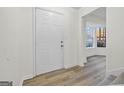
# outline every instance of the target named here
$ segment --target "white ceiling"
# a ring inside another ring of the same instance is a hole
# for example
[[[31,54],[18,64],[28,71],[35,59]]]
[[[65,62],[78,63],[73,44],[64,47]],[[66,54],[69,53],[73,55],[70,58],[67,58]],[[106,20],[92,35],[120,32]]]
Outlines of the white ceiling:
[[[106,8],[104,7],[100,7],[102,8],[98,8],[98,9],[94,11],[87,15],[92,15],[96,16],[105,20],[106,18]],[[74,9],[78,10],[82,7],[71,7]]]
[[[82,7],[73,7],[71,8],[77,9],[77,10],[81,8]]]
[[[106,19],[106,8],[100,8],[96,10],[91,13],[91,14],[103,19]]]

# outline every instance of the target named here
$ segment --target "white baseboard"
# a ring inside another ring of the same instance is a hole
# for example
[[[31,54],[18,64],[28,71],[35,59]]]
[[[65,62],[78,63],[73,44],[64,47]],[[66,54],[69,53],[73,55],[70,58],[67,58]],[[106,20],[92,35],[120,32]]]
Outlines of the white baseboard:
[[[123,71],[124,73],[124,67],[119,67],[121,68],[113,69],[107,72],[107,75],[113,74],[114,75],[118,75],[122,73]]]
[[[24,82],[23,78],[21,81],[20,79],[19,86],[21,86],[23,85],[23,80]]]
[[[77,66],[77,64],[75,65],[68,65],[64,66],[64,69],[67,69],[72,67]]]
[[[25,80],[33,78],[33,75],[31,74],[29,75],[27,75],[23,77],[23,80]]]
[[[78,65],[82,67],[84,66],[84,63],[80,64]]]
[[[27,75],[23,77],[20,81],[19,86],[22,86],[23,85],[23,81],[29,79],[33,78],[33,77],[32,73],[31,75]]]

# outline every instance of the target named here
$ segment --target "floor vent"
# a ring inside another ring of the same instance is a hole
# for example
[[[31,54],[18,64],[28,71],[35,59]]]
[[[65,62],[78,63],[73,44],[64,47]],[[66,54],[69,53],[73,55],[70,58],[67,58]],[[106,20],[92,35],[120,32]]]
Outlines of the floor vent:
[[[11,81],[0,81],[0,86],[12,86],[13,84],[13,82]]]

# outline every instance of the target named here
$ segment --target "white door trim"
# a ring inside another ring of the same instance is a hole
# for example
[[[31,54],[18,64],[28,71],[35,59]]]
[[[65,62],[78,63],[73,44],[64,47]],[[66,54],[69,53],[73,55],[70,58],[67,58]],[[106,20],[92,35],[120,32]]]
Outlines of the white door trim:
[[[32,17],[32,30],[33,28],[32,33],[33,43],[32,47],[33,45],[33,77],[37,76],[36,75],[36,10],[37,8],[43,10],[52,12],[57,13],[63,15],[65,14],[51,10],[45,9],[46,8],[33,7],[32,10],[32,14],[33,12]],[[63,66],[65,69],[64,55],[64,48],[63,51]],[[65,38],[65,34],[63,31],[63,38],[64,38]],[[65,42],[64,45],[65,47]],[[62,39],[64,40],[65,40],[65,39]]]
[[[36,11],[35,7],[33,8],[32,9],[32,31],[33,45],[33,56],[32,54],[33,58],[33,77],[37,76],[36,75]]]

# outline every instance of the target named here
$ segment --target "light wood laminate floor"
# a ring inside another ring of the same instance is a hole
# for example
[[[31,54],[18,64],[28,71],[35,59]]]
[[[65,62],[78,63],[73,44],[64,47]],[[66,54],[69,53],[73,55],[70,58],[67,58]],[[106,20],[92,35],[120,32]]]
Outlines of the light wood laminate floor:
[[[51,72],[37,76],[31,79],[25,80],[23,84],[23,85],[28,86],[83,86],[90,85],[88,86],[96,85],[101,81],[104,79],[105,73],[105,67],[106,57],[104,56],[92,56],[87,59],[87,62],[84,67],[77,66],[67,69],[63,69]]]

